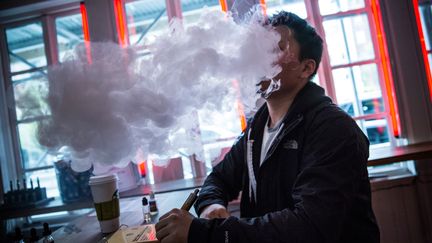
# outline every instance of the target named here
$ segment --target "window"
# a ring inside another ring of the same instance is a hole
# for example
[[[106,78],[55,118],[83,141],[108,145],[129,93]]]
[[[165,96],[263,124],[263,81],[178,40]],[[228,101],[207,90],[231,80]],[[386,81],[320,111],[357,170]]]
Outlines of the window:
[[[130,44],[135,46],[142,47],[141,52],[143,56],[151,54],[145,47],[145,43],[149,44],[153,41],[155,36],[159,35],[168,29],[168,24],[171,19],[167,16],[167,8],[175,9],[173,16],[182,16],[182,24],[186,28],[195,23],[196,23],[204,10],[221,9],[220,0],[181,0],[181,9],[176,9],[175,6],[166,6],[166,4],[174,4],[173,1],[157,0],[140,0],[128,2],[125,5]],[[209,113],[202,111],[197,111],[195,118],[194,116],[195,124],[194,131],[201,140],[202,152],[199,157],[204,163],[203,165],[205,173],[208,173],[224,151],[224,148],[231,147],[235,139],[241,131],[237,103],[233,99],[233,106],[228,109],[222,114]],[[182,178],[187,179],[192,178],[197,175],[196,166],[187,153],[180,148],[177,155],[171,156],[181,158],[181,167],[183,171]],[[147,175],[146,179],[150,183],[158,183],[159,168],[153,166],[153,161],[145,163]],[[204,173],[198,176],[205,176]]]
[[[82,24],[82,14],[73,14],[75,15],[70,15],[59,17],[57,17],[55,22],[57,38],[57,45],[59,58],[60,62],[66,58],[67,58],[69,52],[74,49],[77,44],[83,43],[84,39]]]
[[[325,36],[325,42],[327,46],[328,52],[324,54],[319,77],[315,82],[319,82],[327,88],[327,92],[336,101],[338,105],[356,120],[364,132],[370,139],[372,146],[378,146],[389,145],[391,141],[388,119],[389,115],[384,93],[385,89],[378,47],[372,14],[367,0],[320,0],[316,2],[308,0],[272,0],[267,2],[269,16],[275,11],[282,9],[293,12],[302,17],[306,17],[310,23],[314,24],[321,36]],[[327,72],[327,76],[322,75]]]
[[[215,10],[213,9],[219,10],[221,9],[220,2],[219,0],[181,0],[182,15],[183,17],[182,24],[183,22],[184,27],[186,27],[195,22],[198,21],[199,17],[200,17],[203,10],[205,8],[209,10]]]
[[[307,11],[304,0],[268,0],[270,1],[266,1],[267,9],[267,13],[270,17],[271,16],[281,10],[287,11],[295,13],[300,17],[303,18],[307,18]]]
[[[419,6],[420,18],[421,20],[422,28],[425,41],[427,55],[428,55],[429,64],[431,72],[432,72],[432,3],[427,1],[425,2],[427,3],[421,4]]]
[[[129,41],[132,46],[144,46],[153,42],[155,37],[160,34],[164,31],[168,29],[169,23],[165,4],[166,0],[143,0],[141,1],[136,1],[130,2],[125,4],[125,8],[127,20],[127,24],[129,36]],[[145,48],[143,48],[144,53],[145,52]]]
[[[51,59],[56,61],[58,56],[62,61],[77,44],[83,41],[82,25],[81,14],[50,16],[55,20],[53,25],[49,25],[46,18],[37,19],[20,24],[14,24],[5,28],[5,35],[7,47],[9,64],[8,77],[6,77],[6,81],[9,87],[9,96],[14,97],[8,101],[15,107],[16,124],[15,134],[22,164],[21,175],[29,181],[33,179],[34,183],[39,178],[41,185],[47,188],[48,197],[58,196],[59,192],[57,187],[56,176],[53,164],[56,158],[37,142],[37,130],[38,122],[48,118],[50,115],[50,109],[44,98],[48,91],[48,86],[46,78],[47,74],[47,68],[49,56],[56,57]],[[55,31],[57,40],[57,47],[58,53],[46,53],[48,43],[46,35],[48,27]]]

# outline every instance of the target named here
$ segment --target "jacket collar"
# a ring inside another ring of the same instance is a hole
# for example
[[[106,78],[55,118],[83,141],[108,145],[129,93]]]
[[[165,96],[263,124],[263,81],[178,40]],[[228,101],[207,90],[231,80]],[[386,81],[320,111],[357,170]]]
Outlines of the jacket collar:
[[[286,124],[288,123],[300,115],[302,115],[313,109],[315,107],[324,102],[333,102],[329,97],[325,95],[324,89],[314,83],[309,81],[299,92],[294,99],[292,104],[287,113],[283,119],[283,123]],[[262,137],[262,128],[265,124],[268,118],[269,114],[268,109],[266,104],[262,105],[253,118],[251,122],[251,127],[258,128],[253,130],[251,134],[251,138],[258,138]]]

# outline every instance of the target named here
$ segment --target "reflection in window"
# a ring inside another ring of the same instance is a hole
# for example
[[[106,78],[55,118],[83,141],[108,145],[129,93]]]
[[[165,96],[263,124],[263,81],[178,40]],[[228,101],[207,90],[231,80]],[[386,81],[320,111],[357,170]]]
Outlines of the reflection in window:
[[[49,115],[50,111],[45,99],[48,93],[48,85],[46,81],[45,76],[43,72],[33,72],[19,75],[13,76],[13,80],[15,104],[17,119],[18,121],[38,118]]]
[[[143,0],[141,1],[135,1],[125,4],[125,9],[127,18],[127,22],[129,37],[129,41],[132,46],[140,46],[152,43],[157,35],[161,34],[164,30],[168,29],[168,18],[166,13],[166,9],[165,0]]]
[[[270,16],[282,10],[294,13],[300,17],[303,18],[307,18],[307,12],[304,0],[268,0],[270,1],[266,1],[267,5],[267,14]]]
[[[59,58],[60,62],[66,58],[67,58],[67,53],[73,50],[77,44],[82,43],[84,40],[82,25],[82,15],[80,14],[73,15],[62,17],[57,18],[55,22],[56,24],[57,42],[58,46]]]
[[[336,93],[338,104],[348,113],[353,116],[359,116],[369,114],[376,114],[384,111],[382,96],[378,76],[378,72],[375,64],[370,64],[364,65],[343,68],[333,69],[333,77],[335,84]]]
[[[421,20],[424,37],[428,54],[429,63],[431,71],[432,73],[432,4],[430,3],[428,4],[424,4],[419,6]]]
[[[379,145],[381,146],[385,144],[388,144],[390,140],[389,137],[389,131],[387,122],[385,118],[380,118],[378,119],[366,119],[357,121],[358,124],[363,130],[368,137],[371,145],[373,147]]]
[[[37,139],[37,130],[38,122],[29,122],[27,123],[22,123],[18,124],[19,139],[21,146],[21,154],[25,169],[36,168],[51,165],[55,158],[47,152],[45,148],[40,145]]]
[[[47,65],[47,61],[45,55],[45,48],[44,44],[42,26],[40,22],[36,22],[13,28],[6,29],[6,36],[9,55],[10,61],[10,69],[12,73],[15,72],[27,70],[45,66]]]
[[[326,41],[329,51],[330,59],[332,66],[351,63],[360,61],[369,60],[374,58],[374,51],[368,21],[366,14],[352,16],[323,21],[323,25],[326,33]]]
[[[333,13],[343,12],[356,9],[364,8],[365,6],[364,0],[319,0],[319,5],[320,11],[322,15],[335,14]]]

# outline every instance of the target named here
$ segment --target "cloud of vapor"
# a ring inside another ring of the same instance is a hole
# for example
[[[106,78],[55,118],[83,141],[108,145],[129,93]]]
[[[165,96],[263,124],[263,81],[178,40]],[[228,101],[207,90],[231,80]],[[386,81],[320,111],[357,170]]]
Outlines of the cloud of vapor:
[[[143,58],[138,56],[134,48],[121,48],[113,43],[91,43],[91,64],[88,63],[88,54],[84,45],[78,46],[73,54],[61,64],[49,68],[48,73],[49,86],[47,100],[51,110],[51,118],[39,123],[38,139],[41,144],[54,151],[66,146],[71,153],[73,170],[83,171],[95,164],[99,167],[120,166],[132,161],[146,159],[150,154],[167,155],[174,153],[180,148],[184,149],[190,154],[196,152],[198,139],[191,135],[193,112],[200,109],[219,111],[232,104],[234,99],[241,98],[247,111],[254,109],[257,97],[255,85],[265,77],[271,78],[280,72],[280,67],[274,65],[279,55],[278,43],[280,36],[270,28],[261,24],[256,14],[247,21],[236,23],[231,16],[218,11],[205,11],[196,24],[184,29],[175,20],[168,32],[158,37],[150,47],[151,55]],[[237,80],[241,90],[234,90],[233,80]]]

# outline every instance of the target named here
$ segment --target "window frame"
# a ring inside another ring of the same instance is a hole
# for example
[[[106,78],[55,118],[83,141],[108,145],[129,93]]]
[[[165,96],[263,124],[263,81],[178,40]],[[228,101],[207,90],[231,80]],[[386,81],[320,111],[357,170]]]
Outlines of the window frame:
[[[62,11],[57,11],[34,17],[0,24],[0,46],[2,50],[8,50],[6,31],[7,29],[14,28],[37,22],[41,23],[45,56],[47,64],[46,66],[31,68],[15,72],[11,72],[10,65],[9,51],[1,53],[2,66],[4,85],[3,89],[7,92],[8,87],[13,87],[14,83],[11,79],[15,76],[45,70],[47,70],[47,67],[54,64],[58,64],[59,58],[57,36],[56,26],[55,22],[57,18],[80,13],[79,4],[77,4],[76,8],[67,8]],[[54,165],[50,165],[34,167],[26,167],[23,160],[21,142],[19,136],[18,125],[22,124],[34,122],[46,119],[46,116],[39,116],[28,119],[18,120],[15,107],[15,94],[13,94],[12,98],[7,99],[5,104],[9,129],[11,136],[11,142],[4,141],[5,147],[10,147],[13,151],[13,158],[6,158],[7,161],[15,161],[13,170],[8,170],[8,178],[24,178],[26,173],[49,169],[54,169]]]
[[[397,141],[392,132],[393,130],[393,125],[391,121],[391,115],[389,109],[389,99],[386,88],[385,79],[383,71],[382,58],[379,50],[379,46],[377,36],[378,31],[371,8],[371,0],[364,0],[365,6],[362,8],[345,11],[341,11],[334,13],[325,15],[321,15],[319,7],[319,0],[304,0],[308,16],[307,19],[316,29],[319,34],[323,37],[324,43],[324,47],[322,59],[318,72],[320,84],[325,87],[327,93],[333,100],[337,104],[336,90],[332,72],[333,70],[341,68],[350,68],[367,64],[376,64],[380,87],[385,111],[372,114],[367,114],[351,117],[355,120],[363,123],[367,119],[385,119],[387,124],[387,131],[389,135],[389,140],[390,146],[395,146]],[[323,25],[323,21],[334,19],[341,19],[345,17],[357,16],[362,14],[366,14],[368,20],[372,43],[375,58],[366,60],[353,62],[345,64],[341,64],[332,66],[330,62],[330,57],[325,38],[325,33]]]

